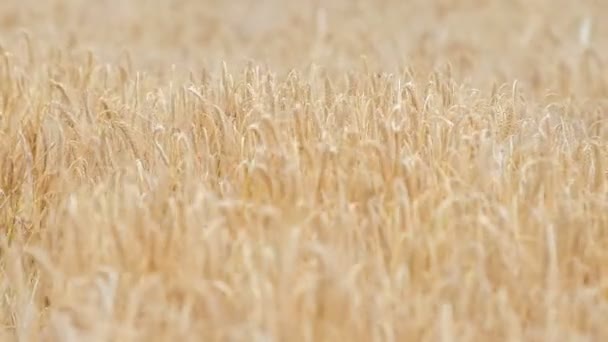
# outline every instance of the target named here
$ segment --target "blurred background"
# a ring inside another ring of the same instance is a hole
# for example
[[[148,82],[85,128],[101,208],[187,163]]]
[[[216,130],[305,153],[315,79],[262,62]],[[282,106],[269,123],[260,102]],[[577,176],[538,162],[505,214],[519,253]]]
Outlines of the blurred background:
[[[608,42],[608,25],[602,20],[608,13],[608,1],[528,0],[501,1],[481,0],[329,0],[325,1],[237,0],[228,1],[212,0],[47,0],[5,0],[0,3],[0,44],[14,53],[23,46],[23,32],[27,32],[41,53],[57,48],[78,52],[91,50],[98,59],[114,62],[128,55],[134,67],[152,69],[174,63],[177,68],[217,67],[222,60],[231,65],[241,65],[250,60],[270,65],[277,73],[318,63],[329,70],[343,71],[360,64],[363,55],[375,69],[390,72],[409,66],[419,71],[428,71],[449,61],[456,77],[473,82],[510,82],[515,79],[532,88],[558,88],[564,77],[575,78],[584,72],[604,77],[604,65]],[[580,79],[582,85],[591,81]]]

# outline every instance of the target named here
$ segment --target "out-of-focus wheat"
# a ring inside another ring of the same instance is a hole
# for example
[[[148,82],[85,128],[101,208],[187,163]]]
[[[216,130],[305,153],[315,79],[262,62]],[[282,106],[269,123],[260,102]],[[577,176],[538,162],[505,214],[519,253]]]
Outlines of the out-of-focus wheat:
[[[603,340],[608,334],[604,319],[608,314],[608,236],[608,130],[605,117],[607,89],[604,52],[608,50],[608,26],[599,20],[608,8],[603,4],[537,1],[334,1],[301,3],[273,1],[54,1],[12,0],[0,4],[1,49],[0,78],[0,331],[2,340],[39,341],[177,340],[360,341]]]

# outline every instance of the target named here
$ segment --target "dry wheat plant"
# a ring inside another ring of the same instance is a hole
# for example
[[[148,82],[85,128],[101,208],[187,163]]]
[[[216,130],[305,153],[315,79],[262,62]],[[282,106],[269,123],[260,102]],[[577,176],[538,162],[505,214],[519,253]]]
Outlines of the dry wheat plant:
[[[232,0],[3,0],[0,4],[0,341],[608,341],[608,44],[608,1],[527,0],[507,1],[473,0]]]

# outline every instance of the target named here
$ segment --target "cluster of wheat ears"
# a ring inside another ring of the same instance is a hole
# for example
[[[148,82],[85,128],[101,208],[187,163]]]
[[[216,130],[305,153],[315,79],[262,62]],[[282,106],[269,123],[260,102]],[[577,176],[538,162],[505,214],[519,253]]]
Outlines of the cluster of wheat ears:
[[[601,341],[608,337],[608,110],[607,25],[602,22],[608,8],[602,1],[484,1],[480,0],[346,1],[154,1],[6,0],[0,6],[0,341]]]

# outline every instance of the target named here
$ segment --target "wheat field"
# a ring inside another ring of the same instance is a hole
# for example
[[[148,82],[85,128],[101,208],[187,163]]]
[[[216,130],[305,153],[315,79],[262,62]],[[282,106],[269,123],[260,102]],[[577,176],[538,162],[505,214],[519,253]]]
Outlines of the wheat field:
[[[553,0],[329,0],[323,1],[221,0],[4,0],[0,2],[0,341],[608,341],[608,187],[608,23],[608,2]]]

